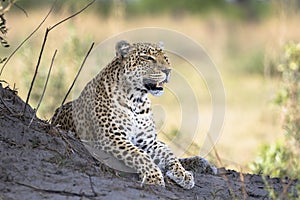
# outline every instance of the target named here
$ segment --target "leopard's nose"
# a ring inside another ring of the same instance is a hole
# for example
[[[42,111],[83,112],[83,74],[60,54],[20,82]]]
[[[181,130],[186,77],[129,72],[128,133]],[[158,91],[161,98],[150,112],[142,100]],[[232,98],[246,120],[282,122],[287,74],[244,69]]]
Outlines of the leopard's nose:
[[[170,68],[166,68],[168,69],[161,70],[168,75],[170,73],[171,69]]]
[[[171,69],[169,68],[162,70],[166,75],[166,78],[164,82],[169,82],[170,78],[170,75]]]

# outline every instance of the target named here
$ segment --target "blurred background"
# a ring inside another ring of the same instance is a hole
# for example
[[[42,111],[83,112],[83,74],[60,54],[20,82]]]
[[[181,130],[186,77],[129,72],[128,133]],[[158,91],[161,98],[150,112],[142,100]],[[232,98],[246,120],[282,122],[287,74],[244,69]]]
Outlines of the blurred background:
[[[295,168],[294,162],[298,162],[299,148],[291,135],[283,127],[287,126],[286,114],[289,95],[288,89],[285,84],[284,73],[290,67],[278,70],[278,66],[288,65],[287,51],[297,54],[297,43],[300,38],[299,14],[300,2],[291,0],[287,3],[283,0],[188,0],[96,0],[94,4],[78,16],[53,30],[48,37],[37,80],[34,86],[29,105],[35,107],[40,97],[54,50],[58,49],[54,67],[44,99],[37,114],[41,119],[49,119],[55,108],[59,106],[71,83],[90,45],[93,41],[97,44],[111,36],[132,29],[144,27],[159,27],[174,30],[186,35],[202,45],[219,70],[224,85],[226,96],[226,117],[222,134],[215,148],[207,157],[217,165],[246,172],[264,172],[267,166],[275,166],[267,172],[279,176],[292,175],[282,169],[291,166]],[[84,0],[61,0],[56,3],[53,11],[42,26],[18,51],[5,66],[0,78],[17,90],[19,95],[25,100],[32,78],[43,39],[45,29],[80,9],[89,2]],[[5,59],[40,23],[51,8],[53,1],[19,0],[4,14],[8,31],[3,37],[10,46],[0,48],[0,58]],[[1,1],[2,11],[10,1]],[[210,103],[203,100],[202,105],[206,113],[205,105]],[[292,124],[295,135],[299,129]],[[292,61],[298,66],[297,59]]]

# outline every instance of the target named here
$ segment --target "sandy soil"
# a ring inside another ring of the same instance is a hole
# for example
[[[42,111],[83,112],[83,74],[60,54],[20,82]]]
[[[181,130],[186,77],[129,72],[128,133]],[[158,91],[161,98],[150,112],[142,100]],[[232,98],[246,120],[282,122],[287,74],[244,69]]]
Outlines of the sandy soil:
[[[147,186],[141,187],[137,174],[127,174],[115,171],[107,167],[94,159],[85,148],[83,144],[69,133],[64,132],[56,128],[51,128],[47,122],[35,118],[29,128],[28,125],[34,113],[33,109],[29,105],[23,116],[24,103],[15,92],[8,88],[2,88],[1,84],[0,91],[0,199],[6,200],[15,199],[124,199],[271,199],[269,193],[271,187],[282,199],[292,194],[296,199],[298,196],[295,186],[300,183],[294,180],[264,177],[253,174],[242,174],[238,172],[222,169],[218,169],[218,174],[214,175],[194,172],[196,183],[195,187],[191,190],[185,190],[169,182],[167,184],[165,188],[154,186]]]

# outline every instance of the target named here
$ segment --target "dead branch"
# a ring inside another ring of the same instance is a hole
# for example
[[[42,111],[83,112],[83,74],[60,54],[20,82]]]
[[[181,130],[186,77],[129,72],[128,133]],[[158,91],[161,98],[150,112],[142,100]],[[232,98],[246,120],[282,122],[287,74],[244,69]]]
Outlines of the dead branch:
[[[90,186],[92,191],[95,196],[97,196],[97,194],[94,189],[94,184],[92,180],[92,177],[89,175],[88,175],[90,183]]]
[[[74,79],[70,87],[63,100],[61,104],[62,107],[65,102],[75,83],[85,63],[87,58],[88,57],[90,53],[93,48],[94,44],[94,42],[93,42],[85,57],[84,58],[84,59]],[[52,119],[52,121],[51,125],[55,124],[56,118]],[[59,116],[61,111],[61,108],[58,112],[59,113],[55,116]]]
[[[240,173],[239,171],[240,177],[240,178],[242,185],[241,190],[242,188],[243,199],[246,200],[247,198],[247,190],[245,182],[245,178],[241,167],[240,169]]]
[[[55,58],[56,57],[57,49],[56,49],[52,58],[51,62],[47,76],[44,87],[42,93],[42,94],[39,101],[34,113],[30,122],[28,126],[28,128],[29,128],[34,119],[39,108],[44,96],[47,86],[48,82],[51,72]]]
[[[11,109],[6,103],[3,99],[2,96],[3,95],[0,95],[0,100],[2,103],[7,109],[11,114],[15,114],[14,113]]]
[[[40,52],[39,56],[35,70],[34,75],[32,79],[31,83],[27,96],[26,101],[23,112],[23,116],[25,114],[26,110],[29,100],[33,86],[37,75],[40,63],[43,53],[44,49],[47,39],[48,33],[49,33],[49,29],[47,27],[44,38]]]
[[[73,81],[66,95],[65,96],[61,105],[63,105],[68,96],[74,85],[84,65],[86,61],[86,60],[90,53],[93,48],[94,44],[94,42],[93,42],[84,59],[76,75],[76,76]]]
[[[28,16],[28,14],[25,9],[20,6],[15,2],[14,2],[13,6],[14,6],[20,10],[24,13],[27,18]]]
[[[68,20],[74,17],[79,14],[85,10],[96,1],[94,0],[93,0],[80,10],[77,12],[62,20],[57,23],[51,27],[49,29],[51,30],[55,28],[57,26],[58,26]]]
[[[8,57],[2,67],[0,72],[0,76],[1,76],[3,71],[5,67],[9,61],[18,50],[22,47],[24,43],[28,41],[39,29],[46,20],[54,8],[55,4],[56,4],[56,0],[55,0],[51,8],[45,17],[41,22],[28,37],[23,40],[17,47]]]
[[[26,101],[23,112],[23,116],[25,114],[26,110],[30,97],[33,86],[36,78],[40,63],[42,56],[49,32],[59,25],[68,20],[76,16],[82,12],[95,2],[95,0],[94,0],[88,4],[82,9],[70,16],[62,20],[55,24],[51,27],[47,28],[45,34],[44,38],[40,52],[38,60],[32,80],[27,96]]]

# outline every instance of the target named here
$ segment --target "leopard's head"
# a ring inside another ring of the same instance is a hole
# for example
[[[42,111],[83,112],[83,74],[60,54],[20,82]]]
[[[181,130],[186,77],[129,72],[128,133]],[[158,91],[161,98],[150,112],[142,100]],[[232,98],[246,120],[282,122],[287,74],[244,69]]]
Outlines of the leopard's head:
[[[127,80],[135,89],[140,90],[145,90],[155,96],[159,96],[163,94],[164,88],[165,83],[169,82],[171,69],[169,61],[167,56],[165,53],[161,44],[145,43],[136,43],[130,44],[125,41],[119,41],[116,46],[116,52],[117,56],[121,57],[122,61],[125,71],[125,75]]]

